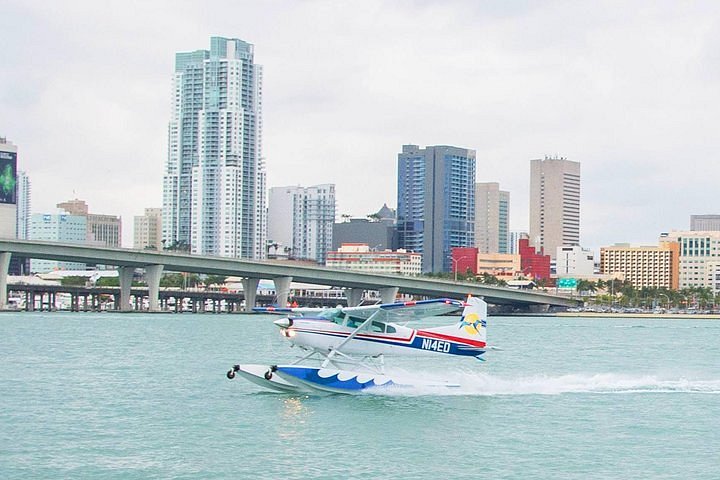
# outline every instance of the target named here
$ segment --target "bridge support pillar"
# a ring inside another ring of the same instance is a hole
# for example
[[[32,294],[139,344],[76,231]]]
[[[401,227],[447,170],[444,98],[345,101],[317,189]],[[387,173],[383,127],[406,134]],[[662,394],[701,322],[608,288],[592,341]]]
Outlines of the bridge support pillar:
[[[382,304],[389,303],[394,303],[396,298],[399,291],[399,287],[387,287],[385,288],[381,288],[379,291],[381,298]]]
[[[3,310],[7,308],[8,304],[7,286],[8,272],[11,257],[11,253],[7,252],[2,252],[4,253],[0,253],[0,310]]]
[[[345,290],[347,302],[348,306],[350,307],[359,306],[362,301],[364,290],[360,288],[346,288]]]
[[[149,265],[145,267],[145,277],[148,288],[148,293],[149,311],[154,312],[160,311],[159,300],[159,291],[160,281],[164,267],[164,265]]]
[[[273,283],[274,282],[278,307],[282,308],[286,308],[288,304],[288,299],[290,291],[290,285],[292,281],[292,277],[279,277],[273,279]]]
[[[251,313],[256,305],[257,288],[259,283],[259,279],[255,278],[243,278],[242,280],[243,294],[245,299],[245,303],[244,312]]]
[[[126,266],[122,266],[118,268],[120,291],[120,296],[119,305],[115,307],[121,311],[130,311],[132,307],[130,303],[130,298],[134,268]]]

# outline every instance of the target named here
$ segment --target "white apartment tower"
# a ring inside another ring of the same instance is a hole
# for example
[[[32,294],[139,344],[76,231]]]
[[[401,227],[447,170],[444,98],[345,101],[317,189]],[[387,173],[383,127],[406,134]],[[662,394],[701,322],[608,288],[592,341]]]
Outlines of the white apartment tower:
[[[287,254],[291,257],[325,263],[327,252],[332,249],[332,231],[336,213],[335,187],[332,183],[306,187],[298,186],[274,187],[269,190],[268,213],[268,242],[279,245],[279,248],[287,249]]]
[[[254,63],[254,46],[239,39],[211,37],[211,49],[177,53],[174,73],[167,163],[163,183],[163,201],[162,236],[166,246],[189,250],[194,254],[249,258],[264,258],[266,231],[265,170],[262,155],[262,67]]]
[[[493,182],[475,184],[475,245],[479,253],[487,254],[494,253],[509,253],[509,202],[510,196],[509,192],[500,190],[499,183]]]
[[[550,255],[554,261],[558,247],[580,245],[580,163],[561,158],[546,158],[531,161],[529,228],[530,243],[537,249],[542,249],[545,255]]]
[[[17,176],[17,210],[16,235],[18,239],[29,239],[31,207],[31,182],[25,171],[18,171]]]

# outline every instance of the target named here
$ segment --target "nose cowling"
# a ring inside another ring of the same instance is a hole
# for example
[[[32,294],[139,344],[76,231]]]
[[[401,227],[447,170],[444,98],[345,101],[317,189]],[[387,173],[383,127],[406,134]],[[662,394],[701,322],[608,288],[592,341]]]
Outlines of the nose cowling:
[[[279,327],[282,328],[288,328],[293,325],[292,319],[288,318],[280,318],[282,319],[275,320],[273,323]]]

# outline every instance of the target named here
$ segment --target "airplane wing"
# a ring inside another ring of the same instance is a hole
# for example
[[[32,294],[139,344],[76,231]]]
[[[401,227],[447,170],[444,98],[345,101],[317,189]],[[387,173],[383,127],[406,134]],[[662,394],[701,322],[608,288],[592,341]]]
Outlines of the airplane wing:
[[[289,307],[285,308],[277,307],[253,307],[253,312],[258,313],[278,314],[282,315],[295,314],[301,316],[305,314],[321,312],[328,309],[324,308],[317,308]]]
[[[366,319],[377,313],[376,319],[383,321],[388,321],[392,322],[418,320],[427,317],[441,315],[455,311],[464,307],[464,302],[446,298],[437,299],[408,302],[400,302],[376,305],[353,307],[343,307],[342,311],[353,317],[357,318]]]

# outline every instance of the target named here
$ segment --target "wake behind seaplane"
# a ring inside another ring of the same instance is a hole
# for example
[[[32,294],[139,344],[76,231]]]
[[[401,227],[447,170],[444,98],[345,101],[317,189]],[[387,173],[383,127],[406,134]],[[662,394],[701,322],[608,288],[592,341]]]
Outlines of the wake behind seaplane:
[[[339,393],[359,393],[373,388],[410,386],[450,388],[459,386],[448,382],[422,381],[414,378],[385,374],[384,356],[429,354],[473,357],[482,360],[482,355],[490,348],[486,344],[487,305],[481,298],[469,297],[466,302],[446,298],[412,302],[403,302],[366,306],[323,309],[273,308],[255,309],[260,312],[290,314],[285,317],[274,321],[284,338],[292,345],[306,353],[293,363],[285,365],[238,364],[227,373],[228,378],[233,379],[236,373],[257,384],[275,391],[288,392],[308,392],[319,391]],[[406,323],[453,312],[463,308],[460,321],[453,325],[422,329],[409,328]],[[309,362],[318,362],[312,366],[301,364]]]

